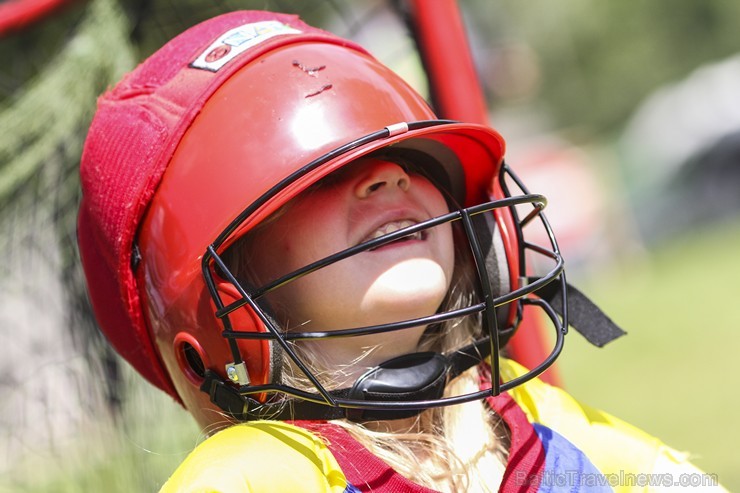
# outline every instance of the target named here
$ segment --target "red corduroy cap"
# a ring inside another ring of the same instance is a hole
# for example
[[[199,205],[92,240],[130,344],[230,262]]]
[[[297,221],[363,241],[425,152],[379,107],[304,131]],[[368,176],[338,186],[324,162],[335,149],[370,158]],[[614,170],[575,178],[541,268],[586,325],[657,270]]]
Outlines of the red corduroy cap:
[[[326,32],[307,25],[295,16],[259,11],[245,11],[226,14],[199,24],[173,39],[139,66],[110,91],[101,97],[85,143],[80,170],[83,195],[78,218],[78,242],[89,294],[99,326],[117,351],[154,385],[180,400],[170,379],[162,364],[146,322],[133,269],[133,247],[139,225],[174,152],[186,130],[211,95],[240,68],[262,54],[288,44],[309,41],[318,41],[348,46],[364,53],[362,48]]]

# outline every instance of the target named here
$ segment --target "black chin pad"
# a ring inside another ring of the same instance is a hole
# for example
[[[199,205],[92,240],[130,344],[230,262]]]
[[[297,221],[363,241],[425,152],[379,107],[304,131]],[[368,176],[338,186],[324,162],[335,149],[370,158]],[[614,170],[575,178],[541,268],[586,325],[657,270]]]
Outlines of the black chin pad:
[[[437,399],[443,394],[447,378],[448,364],[447,358],[440,354],[429,352],[422,352],[403,355],[389,360],[370,370],[360,377],[350,390],[349,398],[360,400],[389,402],[398,401],[411,401]],[[402,411],[396,410],[391,411],[373,410],[357,410],[350,418],[354,420],[395,419],[419,414],[417,410]]]

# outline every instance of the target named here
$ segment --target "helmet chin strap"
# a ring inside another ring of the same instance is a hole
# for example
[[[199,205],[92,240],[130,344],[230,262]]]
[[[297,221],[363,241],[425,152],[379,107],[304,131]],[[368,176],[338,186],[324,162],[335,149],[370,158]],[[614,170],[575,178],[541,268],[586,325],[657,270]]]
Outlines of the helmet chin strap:
[[[449,355],[430,352],[412,353],[395,357],[365,372],[351,388],[340,389],[329,392],[333,397],[368,401],[370,408],[373,402],[427,401],[441,399],[447,382],[473,366],[482,362],[490,353],[490,339],[486,337]],[[383,420],[401,419],[417,415],[430,406],[424,405],[417,409],[380,409],[333,407],[323,403],[293,398],[271,403],[262,403],[246,395],[241,394],[237,388],[214,372],[208,369],[201,390],[209,394],[212,402],[234,418],[241,421],[260,419],[283,420],[325,420],[345,418],[354,421]]]
[[[395,357],[365,372],[350,388],[340,389],[329,392],[332,397],[355,401],[367,401],[367,406],[357,405],[350,407],[331,406],[318,394],[306,394],[306,398],[290,398],[263,403],[242,392],[230,382],[211,370],[206,370],[204,383],[199,388],[209,395],[212,402],[235,419],[243,421],[259,419],[286,420],[325,420],[345,418],[353,421],[390,420],[412,417],[435,404],[428,402],[442,399],[446,383],[470,368],[484,361],[491,353],[491,336],[487,336],[448,355],[430,352],[411,353]],[[600,347],[626,333],[619,327],[582,293],[570,285],[566,285],[568,300],[569,323],[591,343]],[[535,294],[540,298],[554,303],[553,308],[562,317],[560,302],[564,294],[552,284],[539,289]],[[419,408],[391,408],[394,402],[419,402]]]

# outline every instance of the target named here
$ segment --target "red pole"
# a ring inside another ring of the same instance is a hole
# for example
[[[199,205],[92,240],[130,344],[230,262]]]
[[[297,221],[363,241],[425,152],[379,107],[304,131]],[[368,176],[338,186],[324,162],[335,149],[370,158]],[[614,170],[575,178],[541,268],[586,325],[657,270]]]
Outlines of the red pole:
[[[455,0],[410,0],[419,48],[429,80],[436,111],[440,117],[475,123],[488,124],[488,114],[486,102],[481,88],[459,8]]]
[[[431,95],[438,117],[489,125],[487,104],[473,60],[460,10],[456,0],[410,0],[413,22],[420,53],[429,79]],[[508,355],[528,368],[533,368],[545,359],[549,352],[545,331],[541,323],[531,315],[525,318],[516,335],[507,345]],[[560,379],[556,368],[554,365],[540,377],[551,384],[560,385]]]
[[[0,37],[8,35],[12,33],[20,31],[49,16],[74,0],[6,0],[0,4]]]

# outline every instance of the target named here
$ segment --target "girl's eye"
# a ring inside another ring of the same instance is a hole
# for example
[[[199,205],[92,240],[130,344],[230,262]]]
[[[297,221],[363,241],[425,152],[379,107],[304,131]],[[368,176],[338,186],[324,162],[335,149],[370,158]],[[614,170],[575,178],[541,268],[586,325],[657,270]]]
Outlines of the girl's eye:
[[[411,161],[403,160],[398,160],[394,161],[409,175],[418,176],[428,179],[429,172],[425,171],[422,165],[415,163]]]
[[[328,188],[334,186],[340,182],[343,174],[340,169],[339,171],[333,173],[326,176],[317,182],[307,188],[303,193],[315,191],[322,189]]]
[[[416,166],[404,160],[398,160],[396,163],[405,173],[410,174],[418,174],[419,172]]]

